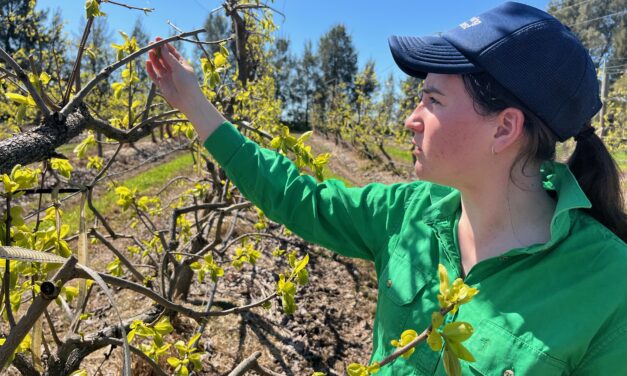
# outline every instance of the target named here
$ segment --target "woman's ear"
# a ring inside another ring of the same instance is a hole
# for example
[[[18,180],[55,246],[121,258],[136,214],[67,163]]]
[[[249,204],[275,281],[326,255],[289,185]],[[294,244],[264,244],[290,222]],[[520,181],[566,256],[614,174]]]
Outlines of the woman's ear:
[[[497,154],[506,150],[517,142],[522,137],[525,117],[524,113],[519,109],[513,107],[509,107],[501,111],[496,120],[496,127],[494,135],[494,139],[492,147],[493,153]]]

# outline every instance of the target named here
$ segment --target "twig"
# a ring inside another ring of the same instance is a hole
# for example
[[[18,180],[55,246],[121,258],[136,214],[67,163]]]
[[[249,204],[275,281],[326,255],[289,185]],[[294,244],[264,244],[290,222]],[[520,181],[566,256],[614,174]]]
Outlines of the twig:
[[[44,102],[45,103],[52,108],[53,111],[57,111],[61,109],[57,104],[48,97],[43,85],[40,86],[41,91],[41,95]],[[32,55],[29,55],[29,60],[31,67],[31,71],[37,76],[37,80],[39,80],[40,72],[35,63],[34,59]]]
[[[382,367],[391,362],[402,355],[409,350],[414,347],[427,338],[432,329],[431,323],[424,331],[413,340],[406,345],[399,348],[390,355],[379,362],[379,366]],[[446,308],[440,309],[440,315],[444,316],[454,308],[454,304]]]
[[[135,10],[139,10],[145,12],[143,13],[155,11],[154,10],[154,8],[143,8],[132,6],[126,4],[120,3],[110,0],[102,0],[100,1],[104,2],[120,6],[124,7],[128,9]]]
[[[211,59],[211,57],[204,47],[203,44],[198,44],[201,49],[203,52],[203,53],[207,59]],[[176,30],[177,30],[179,33],[183,31],[175,25],[169,20],[168,19],[167,23]],[[191,42],[200,42],[200,40],[196,34],[194,37],[194,41],[187,39],[188,38],[183,39],[183,40]]]
[[[121,149],[123,145],[124,144],[120,143],[113,154],[110,158],[107,163],[97,174],[89,185],[91,187],[93,187],[100,179],[104,174],[112,165],[114,161]]]
[[[95,207],[93,204],[92,199],[92,189],[89,189],[88,192],[87,198],[87,202],[88,206],[92,212],[98,219],[103,225],[112,238],[115,239],[117,235],[116,235],[115,231],[111,228],[106,220],[102,215]]]
[[[143,283],[144,277],[125,256],[120,253],[112,244],[105,239],[103,235],[96,230],[92,228],[90,234],[94,236],[110,250],[122,263],[133,275],[138,282]]]
[[[155,196],[159,196],[160,195],[172,184],[179,180],[186,180],[189,182],[194,182],[193,179],[190,178],[186,176],[178,176],[169,180],[155,195]],[[178,199],[178,198],[179,197],[175,198]]]
[[[258,9],[262,8],[269,9],[276,13],[280,14],[284,19],[286,18],[285,14],[266,4],[239,4],[233,9],[237,10],[242,9]]]
[[[111,345],[109,349],[108,353],[105,354],[103,359],[96,370],[94,374],[98,374],[102,375],[102,374],[100,370],[106,361],[109,360],[110,357],[112,353],[116,346],[115,345]],[[130,343],[129,346],[130,348]]]
[[[0,58],[4,60],[9,66],[11,66],[16,73],[17,78],[23,83],[31,96],[44,115],[44,117],[50,116],[50,111],[45,104],[43,100],[33,85],[24,71],[10,55],[8,55],[4,49],[0,48]]]
[[[47,310],[44,310],[44,314],[46,318],[46,320],[50,328],[51,333],[54,341],[58,348],[60,348],[61,347],[63,343],[59,338],[54,327],[54,325],[50,316],[50,315]]]
[[[239,376],[244,375],[248,371],[252,369],[257,363],[257,359],[261,356],[261,352],[257,351],[247,358],[242,361],[232,372],[230,372],[228,376]]]
[[[200,45],[215,45],[223,43],[230,40],[234,39],[233,35],[228,37],[220,40],[210,41],[206,41],[194,40],[186,38],[180,38],[180,40]]]
[[[247,372],[252,370],[262,376],[281,376],[281,374],[276,373],[258,364],[258,359],[261,355],[261,352],[257,351],[247,358],[240,363],[228,376],[239,376],[243,375]]]
[[[62,98],[62,105],[66,104],[69,99],[71,93],[72,87],[74,80],[78,79],[82,57],[89,34],[93,23],[94,18],[93,16],[88,18],[86,25],[83,32],[81,40],[79,45],[79,49],[77,55],[70,77],[67,83],[66,91]],[[65,116],[68,113],[64,113]]]
[[[274,137],[266,132],[263,131],[255,128],[251,126],[248,122],[244,121],[236,123],[236,125],[240,126],[246,129],[254,132],[270,140],[272,140]]]
[[[152,81],[149,91],[144,108],[142,112],[141,121],[141,123],[144,123],[148,118],[156,92],[156,88],[157,88],[156,84]]]

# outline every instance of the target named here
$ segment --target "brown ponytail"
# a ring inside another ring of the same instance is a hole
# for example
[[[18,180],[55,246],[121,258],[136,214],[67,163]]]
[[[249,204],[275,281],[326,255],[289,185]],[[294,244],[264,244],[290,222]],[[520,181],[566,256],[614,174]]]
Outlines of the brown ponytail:
[[[622,240],[627,242],[627,218],[620,183],[619,169],[601,139],[591,131],[586,137],[582,137],[576,143],[576,148],[567,163],[582,189],[592,204],[592,208],[586,210],[589,214],[613,232]],[[554,159],[557,138],[551,130],[536,116],[532,113],[513,95],[488,74],[484,73],[462,74],[466,90],[473,99],[475,110],[478,114],[485,116],[496,114],[508,107],[514,107],[520,109],[525,115],[524,129],[528,140],[519,157],[527,162],[532,161],[540,162]]]
[[[586,195],[592,203],[592,208],[587,210],[589,214],[600,222],[627,243],[627,214],[624,207],[624,200],[620,184],[619,168],[602,141],[596,134],[592,134],[577,141],[575,150],[568,160],[568,166],[575,176]]]

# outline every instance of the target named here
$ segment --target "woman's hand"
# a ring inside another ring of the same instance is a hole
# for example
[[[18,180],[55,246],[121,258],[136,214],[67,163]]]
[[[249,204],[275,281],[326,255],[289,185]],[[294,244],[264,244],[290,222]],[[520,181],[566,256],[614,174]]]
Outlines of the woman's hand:
[[[162,94],[169,104],[187,114],[191,109],[190,104],[202,94],[193,69],[173,46],[165,44],[148,52],[149,60],[146,61],[146,69],[149,76],[158,86]],[[156,38],[157,42],[162,38]]]
[[[163,96],[171,106],[180,110],[193,124],[202,143],[225,119],[205,97],[199,85],[193,69],[173,46],[165,44],[148,52],[149,58],[146,62],[146,69],[149,76],[156,84]],[[162,39],[156,38],[156,42]]]

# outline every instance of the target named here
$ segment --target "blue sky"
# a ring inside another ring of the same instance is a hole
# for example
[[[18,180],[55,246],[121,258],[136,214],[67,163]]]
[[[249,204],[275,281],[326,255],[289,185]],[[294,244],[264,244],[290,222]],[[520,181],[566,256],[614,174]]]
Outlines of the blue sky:
[[[387,43],[387,37],[394,34],[401,35],[425,35],[448,30],[463,21],[502,2],[494,0],[388,0],[384,1],[364,0],[275,0],[272,6],[287,16],[276,15],[275,22],[279,27],[277,36],[290,38],[293,52],[300,54],[306,40],[311,40],[315,46],[319,37],[334,25],[340,23],[345,25],[359,53],[359,64],[361,68],[369,58],[374,60],[378,77],[381,81],[392,71],[397,79],[405,75],[394,65]],[[128,32],[132,29],[137,17],[141,17],[147,32],[152,36],[172,34],[172,28],[165,22],[169,20],[183,30],[188,31],[202,26],[208,12],[220,6],[221,2],[216,0],[116,0],[133,6],[155,8],[155,11],[146,16],[142,12],[130,10],[111,4],[104,3],[101,8],[107,15],[110,27],[113,32],[120,30]],[[68,34],[78,36],[81,19],[85,17],[84,0],[38,0],[38,8],[61,9]],[[546,9],[549,0],[532,0],[523,2],[541,9]],[[114,38],[118,38],[118,34],[114,33]]]

